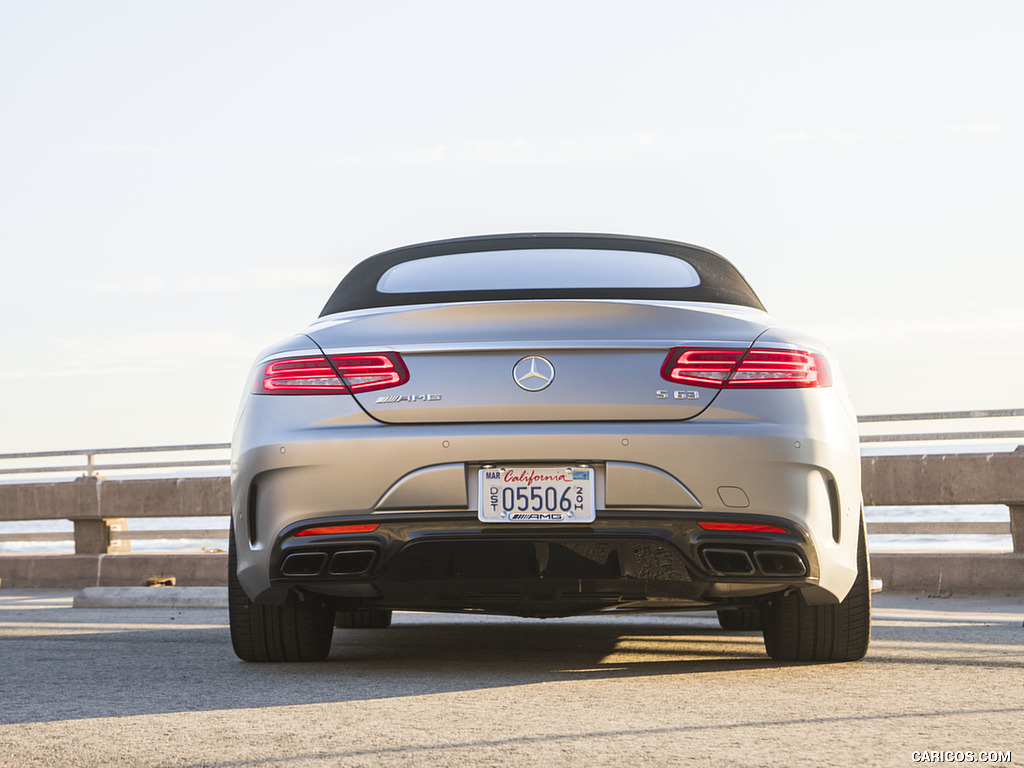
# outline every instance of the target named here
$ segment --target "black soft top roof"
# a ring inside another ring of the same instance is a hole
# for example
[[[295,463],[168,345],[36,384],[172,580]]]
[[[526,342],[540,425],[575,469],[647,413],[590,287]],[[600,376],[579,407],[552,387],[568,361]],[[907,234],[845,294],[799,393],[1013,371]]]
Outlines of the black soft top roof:
[[[520,233],[469,237],[430,242],[393,249],[368,258],[356,265],[342,280],[322,310],[320,316],[357,309],[430,303],[535,299],[640,299],[715,302],[765,309],[738,269],[723,257],[707,249],[674,241],[620,235],[567,233]],[[422,258],[449,254],[478,252],[486,259],[486,252],[544,248],[616,250],[663,254],[685,260],[695,269],[701,284],[688,288],[578,288],[453,291],[435,291],[420,293],[386,293],[376,290],[381,276],[397,264]]]

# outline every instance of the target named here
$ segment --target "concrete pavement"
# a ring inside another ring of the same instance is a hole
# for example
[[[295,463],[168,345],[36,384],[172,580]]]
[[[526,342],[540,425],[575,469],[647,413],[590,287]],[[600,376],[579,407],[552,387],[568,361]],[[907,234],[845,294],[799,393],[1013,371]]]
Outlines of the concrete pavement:
[[[710,614],[610,616],[551,621],[400,613],[389,630],[338,630],[330,660],[317,664],[257,665],[241,663],[231,652],[224,610],[204,608],[72,608],[73,591],[0,589],[0,767],[72,765],[205,766],[623,766],[913,766],[933,753],[1007,753],[1024,765],[1024,595],[980,598],[876,594],[873,642],[867,660],[849,664],[813,665],[777,663],[765,656],[759,633],[724,632]]]

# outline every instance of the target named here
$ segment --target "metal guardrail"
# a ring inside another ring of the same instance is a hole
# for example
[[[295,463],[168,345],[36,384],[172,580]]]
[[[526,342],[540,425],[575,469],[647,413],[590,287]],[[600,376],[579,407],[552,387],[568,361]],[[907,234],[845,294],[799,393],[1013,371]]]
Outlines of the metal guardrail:
[[[87,449],[64,451],[52,451],[0,454],[0,462],[17,462],[50,458],[81,457],[83,461],[73,464],[0,467],[0,475],[57,474],[73,472],[94,477],[104,471],[129,470],[161,470],[206,467],[230,467],[230,458],[200,459],[175,459],[164,461],[141,461],[100,463],[96,457],[108,456],[161,453],[166,454],[194,453],[230,450],[230,443],[207,443],[182,445]]]
[[[1007,440],[1024,438],[1024,430],[1016,429],[1001,429],[954,432],[923,432],[908,434],[870,434],[861,436],[861,443],[936,442],[963,440]],[[863,424],[915,422],[927,421],[942,422],[953,420],[1014,419],[1024,418],[1024,409],[989,410],[873,415],[858,417],[858,423]]]

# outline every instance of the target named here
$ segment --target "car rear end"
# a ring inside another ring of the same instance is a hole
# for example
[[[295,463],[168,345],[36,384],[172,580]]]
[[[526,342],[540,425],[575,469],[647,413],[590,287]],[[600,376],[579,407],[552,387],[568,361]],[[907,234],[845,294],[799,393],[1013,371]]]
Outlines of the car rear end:
[[[328,313],[308,329],[261,355],[253,370],[233,444],[233,544],[237,582],[253,603],[278,607],[303,594],[341,613],[411,610],[471,611],[545,617],[609,610],[759,609],[769,595],[798,594],[807,605],[840,605],[857,578],[861,520],[856,422],[826,349],[774,324],[761,308],[711,301],[582,297],[527,299],[515,297],[355,308]]]

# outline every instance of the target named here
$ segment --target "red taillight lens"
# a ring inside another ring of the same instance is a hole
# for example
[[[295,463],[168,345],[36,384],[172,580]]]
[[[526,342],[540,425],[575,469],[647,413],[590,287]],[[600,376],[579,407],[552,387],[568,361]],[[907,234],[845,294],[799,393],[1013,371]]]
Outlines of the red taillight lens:
[[[712,531],[751,532],[788,533],[783,529],[776,526],[757,524],[718,522],[707,521],[697,523],[701,529]]]
[[[266,365],[260,378],[254,384],[253,391],[257,393],[270,394],[330,394],[347,393],[348,389],[340,379],[334,369],[324,356],[292,358],[277,360]]]
[[[662,377],[669,381],[698,386],[721,388],[791,388],[831,386],[832,380],[828,363],[822,355],[804,350],[756,349],[747,351],[731,349],[695,349],[675,348],[668,354],[662,369]]]
[[[375,532],[380,526],[380,524],[352,524],[348,525],[320,526],[303,529],[294,535],[298,536],[365,533]]]
[[[395,353],[379,353],[342,356],[331,356],[331,360],[353,393],[387,388],[401,385],[409,381],[409,374],[399,355]]]
[[[670,352],[663,366],[662,376],[669,381],[700,386],[720,388],[734,371],[738,362],[743,354],[743,350],[701,349],[677,349]]]
[[[307,356],[275,360],[264,367],[260,378],[254,383],[253,392],[259,394],[335,394],[356,393],[398,386],[409,381],[409,374],[398,353],[373,353],[368,354],[331,356],[330,361],[324,356]]]
[[[805,351],[787,350],[753,349],[740,362],[738,369],[725,386],[730,387],[783,388],[798,387],[822,387],[831,386],[832,382],[828,364],[822,355]]]

